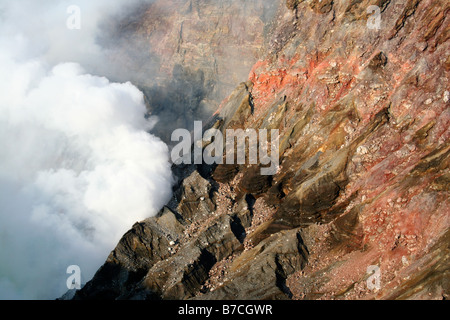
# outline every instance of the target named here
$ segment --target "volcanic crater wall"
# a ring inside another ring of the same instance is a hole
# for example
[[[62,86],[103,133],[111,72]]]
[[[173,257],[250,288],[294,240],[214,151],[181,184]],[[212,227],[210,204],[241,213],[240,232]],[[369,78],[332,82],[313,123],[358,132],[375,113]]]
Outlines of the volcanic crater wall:
[[[180,180],[172,200],[157,217],[136,224],[123,238],[94,278],[75,297],[81,299],[109,298],[116,299],[437,299],[448,298],[449,286],[449,134],[449,71],[450,4],[444,0],[391,1],[387,0],[351,0],[347,1],[289,0],[282,2],[270,25],[270,32],[264,42],[262,32],[253,34],[256,43],[264,43],[264,55],[252,68],[249,77],[223,102],[211,121],[217,128],[272,128],[280,130],[280,168],[274,176],[260,176],[259,165],[189,165],[173,168]],[[371,291],[367,286],[367,267],[377,265],[381,272],[381,288]],[[381,29],[367,28],[369,5],[378,5],[381,13]],[[161,57],[191,57],[182,51],[160,53]]]

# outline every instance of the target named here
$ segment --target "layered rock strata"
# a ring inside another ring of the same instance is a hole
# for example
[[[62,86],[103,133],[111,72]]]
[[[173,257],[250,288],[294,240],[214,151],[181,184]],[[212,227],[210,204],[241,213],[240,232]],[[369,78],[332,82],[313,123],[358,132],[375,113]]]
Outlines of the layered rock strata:
[[[246,82],[239,85],[224,102],[209,123],[222,130],[233,128],[278,129],[280,133],[280,168],[274,176],[260,176],[259,165],[188,166],[174,169],[180,178],[173,201],[156,217],[137,224],[123,238],[93,280],[77,293],[76,298],[155,299],[448,299],[449,287],[449,236],[450,214],[449,192],[450,114],[449,2],[444,0],[372,0],[331,1],[325,0],[287,0],[278,10],[265,51],[265,56],[254,65]],[[367,27],[369,5],[380,7],[381,21],[380,30]],[[381,288],[368,288],[369,266],[378,266]]]

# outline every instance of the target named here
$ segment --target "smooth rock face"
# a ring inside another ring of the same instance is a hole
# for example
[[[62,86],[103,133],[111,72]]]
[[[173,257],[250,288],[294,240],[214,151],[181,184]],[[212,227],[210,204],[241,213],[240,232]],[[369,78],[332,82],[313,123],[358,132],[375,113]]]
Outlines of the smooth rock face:
[[[280,130],[280,170],[269,178],[258,176],[254,166],[240,165],[192,166],[175,191],[177,198],[157,217],[135,225],[124,237],[92,281],[76,294],[76,298],[205,299],[447,299],[449,292],[450,158],[449,60],[450,4],[446,0],[383,1],[341,1],[281,1],[264,49],[267,54],[253,66],[248,81],[239,85],[224,102],[211,120],[211,125],[223,130],[230,128],[275,128]],[[375,3],[381,8],[381,30],[367,28],[367,7]],[[380,267],[381,288],[373,289],[368,287],[369,266]]]

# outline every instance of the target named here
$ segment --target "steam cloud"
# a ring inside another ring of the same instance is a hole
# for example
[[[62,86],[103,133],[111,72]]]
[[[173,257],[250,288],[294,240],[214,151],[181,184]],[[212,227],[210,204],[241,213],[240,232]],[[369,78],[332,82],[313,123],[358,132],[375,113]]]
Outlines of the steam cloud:
[[[148,133],[156,122],[155,118],[145,119],[146,111],[143,94],[130,83],[113,83],[99,75],[108,67],[103,51],[94,41],[98,35],[98,23],[102,17],[120,12],[127,1],[78,1],[82,16],[81,30],[67,30],[66,25],[68,1],[10,1],[0,4],[0,234],[0,299],[43,299],[60,297],[66,290],[67,266],[75,264],[81,267],[83,283],[90,279],[125,231],[135,222],[156,214],[171,196],[172,179],[167,146],[158,138]]]

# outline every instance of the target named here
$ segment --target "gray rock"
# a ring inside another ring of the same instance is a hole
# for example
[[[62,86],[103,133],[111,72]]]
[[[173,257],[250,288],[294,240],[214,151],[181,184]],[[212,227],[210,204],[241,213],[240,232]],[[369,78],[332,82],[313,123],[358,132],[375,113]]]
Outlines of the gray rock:
[[[291,230],[278,233],[266,239],[252,249],[244,252],[234,261],[229,269],[229,273],[224,284],[215,290],[207,293],[198,297],[198,299],[245,300],[286,299],[291,296],[290,291],[285,282],[287,277],[296,271],[301,269],[305,266],[308,254],[300,235],[299,230]]]

